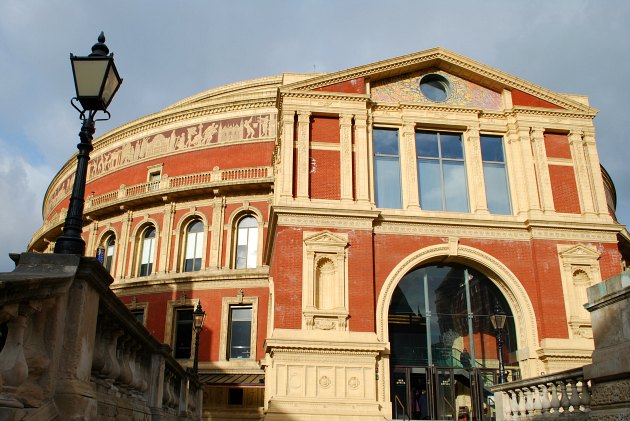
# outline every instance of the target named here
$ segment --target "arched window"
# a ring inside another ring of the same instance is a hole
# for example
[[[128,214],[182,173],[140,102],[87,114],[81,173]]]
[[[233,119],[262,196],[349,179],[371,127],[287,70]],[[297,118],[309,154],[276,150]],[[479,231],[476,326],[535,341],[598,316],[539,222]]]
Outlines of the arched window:
[[[237,269],[246,268],[255,268],[257,263],[258,226],[257,220],[252,216],[247,216],[239,220],[237,232],[236,259],[235,265]]]
[[[154,227],[149,227],[144,230],[141,238],[140,247],[140,258],[139,271],[138,276],[147,276],[151,274],[153,270],[154,254],[155,249],[155,245],[156,231]]]
[[[196,220],[188,225],[186,232],[186,245],[184,263],[184,271],[187,272],[198,271],[201,269],[202,249],[204,234],[204,228],[203,224],[200,220]]]
[[[103,265],[108,272],[112,273],[114,256],[115,244],[115,237],[112,233],[112,235],[108,236],[103,245],[105,250],[104,255]]]

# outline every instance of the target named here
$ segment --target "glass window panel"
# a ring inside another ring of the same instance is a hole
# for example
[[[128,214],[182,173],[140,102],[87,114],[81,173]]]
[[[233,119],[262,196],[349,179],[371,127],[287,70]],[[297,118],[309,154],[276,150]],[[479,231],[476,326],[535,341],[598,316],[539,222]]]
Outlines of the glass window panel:
[[[439,161],[435,160],[418,160],[418,172],[420,196],[420,208],[428,210],[443,210],[443,204],[441,180],[440,167]]]
[[[398,129],[376,129],[376,127],[373,131],[374,155],[383,155],[398,156],[399,152],[398,139]]]
[[[511,208],[505,166],[501,164],[496,164],[484,163],[483,166],[488,210],[494,214],[511,214]]]
[[[441,152],[442,158],[453,159],[463,159],[463,151],[461,139],[461,135],[458,134],[440,133],[440,138]]]
[[[433,132],[417,132],[415,137],[416,143],[416,152],[417,156],[422,157],[430,157],[439,158],[439,149],[437,133]]]
[[[257,261],[257,255],[258,233],[258,228],[249,228],[248,236],[247,259],[247,268],[255,268]]]
[[[382,208],[402,208],[400,172],[400,164],[398,158],[389,158],[379,157],[375,159],[375,180],[376,206]]]
[[[104,262],[104,267],[110,272],[111,272],[114,253],[115,243],[115,238],[112,234],[108,239],[106,243],[106,248]]]
[[[193,318],[193,308],[176,309],[176,312],[174,354],[175,358],[182,358],[186,359],[191,357],[191,348],[193,328],[192,320]]]
[[[502,137],[494,136],[487,136],[481,135],[480,140],[482,159],[483,161],[504,162],[503,140]]]
[[[465,169],[463,162],[444,161],[443,165],[444,185],[446,208],[445,210],[453,212],[468,212],[468,201]]]
[[[243,359],[250,358],[251,344],[251,333],[252,311],[252,307],[230,307],[230,332],[229,359]]]

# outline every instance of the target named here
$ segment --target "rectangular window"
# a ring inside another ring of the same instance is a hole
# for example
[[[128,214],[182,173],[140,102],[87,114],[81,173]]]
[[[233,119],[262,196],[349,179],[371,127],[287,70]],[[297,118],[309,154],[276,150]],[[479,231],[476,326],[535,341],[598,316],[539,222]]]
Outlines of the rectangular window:
[[[416,144],[417,166],[419,185],[420,205],[421,209],[458,212],[469,212],[468,196],[462,135],[458,133],[440,132],[418,131],[415,138]]]
[[[249,359],[251,354],[252,306],[230,306],[229,342],[228,359]]]
[[[131,312],[134,316],[140,323],[144,323],[144,309],[142,308],[138,309],[129,310],[131,311]]]
[[[503,142],[503,137],[497,136],[481,135],[480,140],[487,204],[489,212],[495,214],[512,214],[509,194],[509,189],[506,170]]]
[[[374,163],[375,194],[376,206],[380,208],[402,208],[399,148],[398,129],[375,128],[373,131]]]
[[[159,190],[159,186],[161,177],[161,171],[155,171],[149,173],[149,189],[150,191],[154,191]]]
[[[175,333],[174,338],[174,357],[178,359],[187,359],[191,358],[191,348],[193,333],[193,307],[187,307],[185,308],[179,308],[175,310],[175,324],[174,328]]]

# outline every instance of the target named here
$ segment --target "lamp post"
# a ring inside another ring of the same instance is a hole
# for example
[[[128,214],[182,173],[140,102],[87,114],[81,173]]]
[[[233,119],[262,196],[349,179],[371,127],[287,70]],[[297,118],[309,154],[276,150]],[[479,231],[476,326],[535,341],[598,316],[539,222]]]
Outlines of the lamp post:
[[[63,229],[63,234],[58,237],[55,244],[54,253],[85,255],[85,243],[81,236],[83,225],[84,198],[89,154],[92,150],[92,141],[95,130],[94,122],[109,119],[110,115],[107,108],[122,82],[114,63],[113,54],[109,54],[109,48],[104,44],[105,38],[102,31],[98,38],[98,42],[92,47],[92,53],[87,56],[79,56],[70,55],[76,91],[76,97],[71,100],[71,104],[80,114],[82,125],[79,134],[80,142],[77,146],[79,152],[77,156],[77,166],[68,210]],[[105,113],[108,118],[100,119],[94,119],[98,111]],[[81,109],[74,103],[79,102]]]
[[[198,370],[198,358],[199,338],[200,332],[202,329],[205,320],[206,314],[202,309],[200,302],[199,302],[193,314],[193,327],[195,331],[195,346],[193,364],[193,371],[197,376]]]
[[[499,366],[499,383],[505,383],[505,371],[502,353],[503,341],[503,337],[502,333],[505,323],[507,316],[497,301],[494,308],[493,313],[490,317],[491,322],[496,332],[497,347]]]

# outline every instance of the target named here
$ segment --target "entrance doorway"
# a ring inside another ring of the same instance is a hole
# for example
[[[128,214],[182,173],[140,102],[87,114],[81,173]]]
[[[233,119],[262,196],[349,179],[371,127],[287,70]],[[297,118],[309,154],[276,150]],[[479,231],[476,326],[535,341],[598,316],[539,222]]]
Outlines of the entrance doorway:
[[[430,419],[470,421],[472,420],[487,421],[494,419],[494,403],[491,388],[496,382],[498,375],[497,370],[426,367],[395,367],[392,371],[392,383],[391,387],[394,403],[393,419],[425,420]]]
[[[462,265],[430,265],[412,270],[402,278],[393,294],[388,317],[389,339],[391,346],[390,362],[391,396],[394,419],[431,419],[469,421],[490,421],[494,414],[494,402],[490,387],[498,380],[499,356],[495,331],[491,324],[489,316],[493,314],[494,306],[498,303],[507,314],[507,321],[502,334],[504,339],[501,355],[508,373],[508,380],[519,378],[518,363],[515,356],[516,340],[513,317],[505,299],[494,283],[481,273]]]

